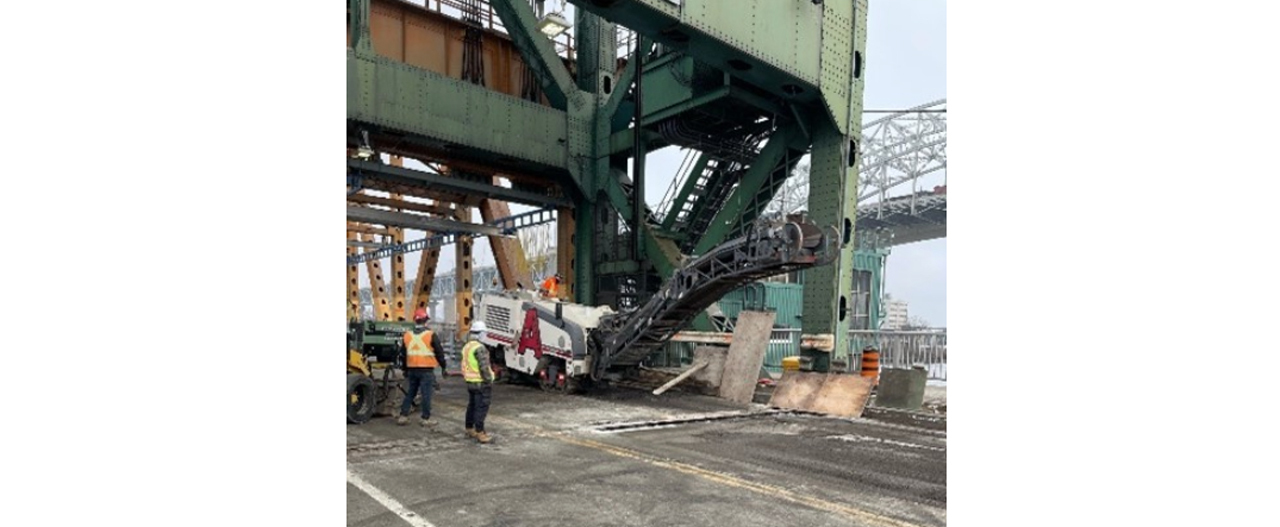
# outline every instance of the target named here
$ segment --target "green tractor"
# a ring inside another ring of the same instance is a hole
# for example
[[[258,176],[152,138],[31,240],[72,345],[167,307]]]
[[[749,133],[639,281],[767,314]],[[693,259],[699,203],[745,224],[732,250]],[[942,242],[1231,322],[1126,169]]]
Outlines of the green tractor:
[[[411,330],[415,324],[410,322],[373,321],[351,321],[348,327],[347,419],[349,423],[359,424],[367,422],[382,408],[395,403],[402,391],[400,376],[395,373],[399,366],[398,361],[402,353],[404,332]]]

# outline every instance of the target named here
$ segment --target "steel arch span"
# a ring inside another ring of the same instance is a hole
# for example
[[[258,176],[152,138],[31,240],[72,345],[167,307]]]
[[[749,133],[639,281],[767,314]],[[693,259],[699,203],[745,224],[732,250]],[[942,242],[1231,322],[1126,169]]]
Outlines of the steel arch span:
[[[864,124],[860,155],[857,228],[869,237],[888,238],[888,244],[895,245],[945,237],[946,201],[946,98],[886,115]],[[795,171],[778,192],[766,209],[766,214],[788,214],[804,210],[807,206],[809,179],[807,167]],[[919,189],[920,178],[938,172],[944,174],[943,185],[929,189]]]

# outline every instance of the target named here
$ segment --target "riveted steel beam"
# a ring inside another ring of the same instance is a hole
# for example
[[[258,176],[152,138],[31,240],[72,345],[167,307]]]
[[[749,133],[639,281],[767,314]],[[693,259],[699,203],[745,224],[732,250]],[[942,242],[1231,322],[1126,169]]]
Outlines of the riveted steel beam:
[[[348,256],[348,264],[357,264],[365,261],[370,258],[385,258],[393,255],[421,251],[427,251],[433,254],[439,252],[433,250],[455,242],[455,235],[451,232],[428,233],[428,237],[417,240],[383,248],[368,254]],[[493,226],[503,233],[511,233],[525,228],[548,223],[557,218],[551,209],[540,209],[518,214],[495,221]]]
[[[347,267],[347,316],[348,320],[353,321],[360,320],[361,316],[360,309],[360,301],[358,273],[358,263],[348,261]],[[347,252],[349,261],[358,255],[358,249],[350,244],[358,241],[358,234],[348,230],[347,235],[348,248]]]
[[[498,15],[525,63],[532,70],[548,100],[554,108],[565,110],[571,105],[578,106],[585,104],[584,98],[575,85],[563,61],[557,54],[551,41],[537,31],[536,27],[538,22],[530,4],[524,0],[490,0],[494,11]]]
[[[347,246],[352,247],[374,249],[379,249],[384,248],[391,245],[387,243],[357,241],[351,242],[347,242]]]
[[[404,201],[402,196],[398,198],[385,198],[360,194],[348,196],[347,201],[355,203],[370,205],[377,205],[399,209],[425,213],[435,214],[444,216],[453,214],[453,208],[444,205],[432,204],[426,204],[414,202]]]
[[[355,159],[348,159],[347,164],[349,170],[359,173],[363,180],[383,180],[393,183],[431,188],[439,191],[537,206],[571,206],[571,201],[564,197],[543,195],[521,190],[517,190],[482,182],[430,173],[423,171],[410,169]]]
[[[427,231],[442,232],[465,233],[496,236],[504,234],[498,227],[471,223],[441,218],[436,218],[406,213],[352,206],[347,207],[347,219],[354,221]]]
[[[350,129],[394,130],[421,147],[439,156],[466,161],[496,163],[504,166],[521,167],[532,172],[564,171],[569,165],[569,126],[586,128],[587,123],[568,119],[564,111],[528,101],[384,57],[359,54],[348,49],[347,66],[347,116]]]
[[[398,321],[407,321],[410,317],[406,314],[407,300],[405,265],[403,254],[396,254],[391,257],[392,265],[392,283],[391,287],[392,301],[392,319]],[[392,210],[398,212],[404,209],[408,203],[403,200],[403,195],[397,194],[391,194],[389,201],[393,208]],[[396,227],[391,229],[390,241],[393,246],[403,243],[405,238],[404,229]],[[390,161],[393,166],[403,167],[403,158],[399,156],[391,156]]]
[[[490,236],[488,240],[495,259],[503,286],[508,289],[515,289],[518,284],[527,287],[533,286],[528,263],[522,246],[518,238],[498,236]],[[480,205],[481,219],[487,224],[492,224],[501,218],[511,216],[509,205],[505,202],[486,198]]]
[[[458,333],[457,338],[464,338],[469,330],[472,320],[473,286],[472,282],[473,276],[472,259],[473,237],[464,235],[458,235],[455,247],[455,303],[457,316],[456,320]],[[455,220],[461,223],[470,220],[472,211],[468,208],[463,208],[455,211]]]
[[[371,286],[370,290],[377,320],[391,320],[391,310],[387,295],[385,283],[381,267],[381,262],[377,259],[370,259],[365,262]],[[359,241],[367,243],[373,242],[373,235],[359,234]],[[369,248],[364,248],[363,252],[368,253],[373,251]]]
[[[667,47],[687,51],[696,58],[774,94],[791,99],[817,101],[822,68],[820,57],[823,39],[829,36],[819,31],[825,8],[805,1],[749,0],[682,0],[678,6],[667,0],[570,0],[576,7],[627,27]],[[832,0],[837,4],[851,0]]]
[[[564,280],[562,284],[565,297],[576,302],[586,302],[583,292],[577,286],[579,279],[575,271],[577,263],[576,258],[579,252],[574,242],[574,238],[576,231],[576,209],[560,208],[557,212],[556,270]],[[588,245],[586,250],[589,255],[590,246]]]

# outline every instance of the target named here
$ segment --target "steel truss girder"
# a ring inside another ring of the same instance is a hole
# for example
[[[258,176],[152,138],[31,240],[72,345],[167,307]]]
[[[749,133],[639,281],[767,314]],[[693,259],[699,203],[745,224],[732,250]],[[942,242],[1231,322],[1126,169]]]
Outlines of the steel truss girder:
[[[946,100],[942,99],[913,107],[867,123],[862,128],[861,153],[856,230],[867,232],[874,230],[894,233],[892,245],[945,237],[945,195],[939,196],[927,191],[892,197],[887,196],[890,189],[911,184],[926,175],[946,169]],[[777,216],[796,212],[805,208],[810,184],[810,177],[806,174],[788,179],[768,207],[766,213]],[[943,227],[909,232],[907,221],[925,221],[938,224]],[[891,215],[895,220],[878,221]]]
[[[371,249],[378,249],[390,246],[393,244],[375,242],[361,241],[350,241],[346,243],[348,247],[353,247]]]
[[[586,126],[569,119],[564,111],[527,101],[390,59],[349,49],[347,57],[347,117],[358,126],[362,123],[412,134],[426,140],[437,150],[464,159],[479,160],[505,158],[508,165],[534,164],[545,169],[568,169],[569,126]]]
[[[502,231],[496,227],[421,215],[412,214],[348,205],[347,210],[347,219],[354,221],[385,225],[393,227],[408,228],[426,231],[444,231],[463,234],[500,235]]]
[[[430,237],[385,248],[369,253],[348,257],[348,265],[354,265],[371,258],[384,258],[394,255],[442,247],[455,241],[454,232],[442,232]],[[555,220],[554,210],[549,208],[531,211],[500,219],[492,224],[501,234],[509,234],[524,228],[547,223]]]
[[[461,178],[434,174],[427,172],[354,159],[347,159],[348,170],[358,173],[364,181],[379,179],[393,183],[430,188],[445,192],[537,206],[545,206],[549,205],[564,206],[572,205],[571,201],[563,197],[544,195]]]
[[[946,99],[941,99],[872,121],[863,127],[862,157],[862,184],[858,194],[858,202],[863,203],[876,196],[882,201],[890,198],[886,191],[900,185],[917,180],[923,176],[946,168],[947,121],[945,112],[937,112],[933,110],[945,109]]]
[[[669,47],[688,50],[697,59],[727,71],[780,97],[813,101],[818,99],[823,36],[813,22],[823,19],[824,6],[815,6],[810,2],[685,0],[678,7],[665,0],[600,1],[569,0],[579,9],[589,11]],[[755,24],[752,20],[768,20],[769,24]],[[793,29],[785,34],[779,34],[778,28]],[[833,0],[838,4],[848,0]]]
[[[452,207],[436,204],[428,204],[406,201],[402,199],[389,198],[385,198],[363,194],[356,194],[348,196],[347,201],[357,203],[396,208],[418,212],[442,215],[451,215],[453,211]]]

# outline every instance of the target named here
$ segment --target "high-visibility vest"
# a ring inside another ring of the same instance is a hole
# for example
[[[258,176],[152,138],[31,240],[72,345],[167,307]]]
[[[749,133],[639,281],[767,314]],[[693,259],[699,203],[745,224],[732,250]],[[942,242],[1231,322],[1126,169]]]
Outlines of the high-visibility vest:
[[[404,333],[404,342],[407,352],[406,366],[409,368],[434,368],[439,366],[438,362],[431,344],[433,333],[431,330],[427,330],[420,334],[409,331]]]
[[[545,280],[542,287],[548,291],[548,296],[556,296],[557,283],[553,277],[552,277]]]
[[[481,373],[478,359],[476,355],[477,352],[484,349],[482,344],[478,341],[472,340],[465,344],[462,351],[463,358],[462,365],[462,372],[465,381],[469,383],[481,383],[483,379]],[[493,378],[492,368],[490,368],[489,377]]]

